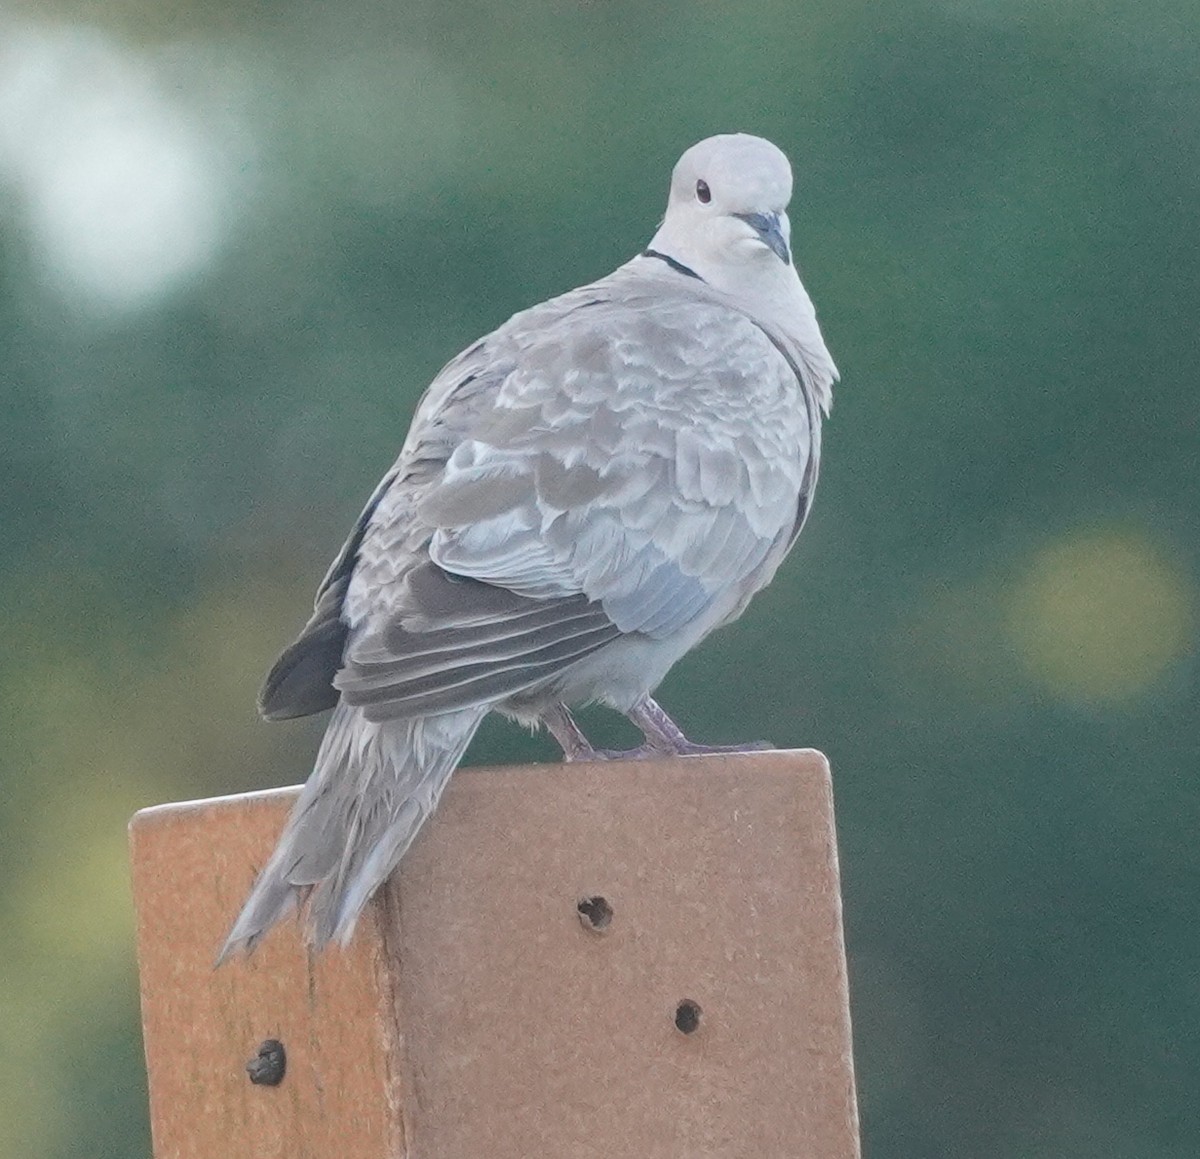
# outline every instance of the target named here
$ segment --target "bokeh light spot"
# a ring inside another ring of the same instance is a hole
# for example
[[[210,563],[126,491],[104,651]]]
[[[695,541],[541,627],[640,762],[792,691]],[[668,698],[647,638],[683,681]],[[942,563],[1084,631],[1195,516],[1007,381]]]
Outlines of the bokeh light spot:
[[[33,255],[41,277],[64,295],[103,312],[123,312],[142,307],[203,270],[215,256],[235,215],[228,144],[217,139],[209,118],[185,96],[182,78],[117,43],[97,29],[77,27],[57,29],[10,29],[0,46],[0,183],[15,190]]]
[[[1040,551],[1013,590],[1008,619],[1010,634],[1029,673],[1060,698],[1087,703],[1112,703],[1130,700],[1145,692],[1192,648],[1194,591],[1187,575],[1136,530],[1112,528],[1074,534]]]

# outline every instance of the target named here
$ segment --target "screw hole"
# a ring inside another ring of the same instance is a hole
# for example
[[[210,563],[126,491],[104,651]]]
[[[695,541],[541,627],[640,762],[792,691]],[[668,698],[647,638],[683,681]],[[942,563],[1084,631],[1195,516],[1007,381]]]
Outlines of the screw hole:
[[[676,1027],[680,1032],[689,1035],[695,1032],[699,1027],[702,1013],[701,1008],[697,1003],[689,999],[684,999],[677,1005],[674,1016],[674,1022]]]
[[[609,926],[613,917],[613,908],[604,896],[593,896],[581,899],[577,904],[577,910],[581,923],[586,928],[595,932],[601,932]]]
[[[245,1068],[252,1084],[275,1086],[282,1082],[286,1071],[286,1053],[283,1045],[279,1040],[268,1039],[261,1042],[255,1057],[246,1063]]]

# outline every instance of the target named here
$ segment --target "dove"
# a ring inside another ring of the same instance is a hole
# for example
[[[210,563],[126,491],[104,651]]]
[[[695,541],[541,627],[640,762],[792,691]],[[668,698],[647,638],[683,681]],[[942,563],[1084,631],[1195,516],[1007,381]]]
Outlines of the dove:
[[[312,948],[348,941],[366,904],[399,863],[439,799],[484,716],[493,711],[552,734],[569,762],[729,750],[691,742],[651,695],[673,665],[715,629],[736,619],[773,576],[804,526],[818,474],[821,429],[838,375],[792,257],[788,208],[794,179],[785,153],[759,136],[728,134],[705,139],[684,152],[672,171],[666,214],[646,249],[604,278],[521,312],[458,355],[440,371],[420,401],[397,461],[380,482],[320,586],[311,619],[271,669],[259,698],[260,714],[272,721],[333,709],[311,773],[220,954],[251,951],[273,925],[303,906],[305,939]],[[572,707],[598,702],[626,715],[646,738],[625,754],[595,750],[572,717]]]

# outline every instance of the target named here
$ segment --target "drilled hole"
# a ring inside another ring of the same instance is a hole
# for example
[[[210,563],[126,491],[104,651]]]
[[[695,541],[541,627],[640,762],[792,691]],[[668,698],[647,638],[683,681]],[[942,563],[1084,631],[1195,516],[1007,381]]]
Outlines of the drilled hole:
[[[286,1051],[281,1041],[274,1039],[268,1039],[261,1042],[255,1057],[248,1061],[245,1065],[250,1081],[257,1085],[277,1086],[281,1083],[286,1072]]]
[[[699,1028],[701,1017],[701,1007],[693,1000],[685,999],[678,1004],[675,1011],[674,1022],[677,1029],[683,1033],[689,1035],[693,1033]]]
[[[607,899],[602,896],[594,896],[581,899],[577,904],[577,910],[581,922],[585,928],[597,932],[605,930],[611,922],[613,917],[613,910]]]

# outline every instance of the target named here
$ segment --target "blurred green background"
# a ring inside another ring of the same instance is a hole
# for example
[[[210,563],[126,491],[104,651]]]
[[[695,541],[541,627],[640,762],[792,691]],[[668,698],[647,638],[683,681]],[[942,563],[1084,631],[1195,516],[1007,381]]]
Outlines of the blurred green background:
[[[252,710],[259,677],[305,618],[316,581],[401,441],[418,393],[447,358],[517,309],[609,271],[654,231],[677,153],[708,133],[743,129],[772,137],[795,160],[794,249],[842,371],[815,512],[797,553],[743,621],[678,666],[661,698],[697,738],[821,746],[835,765],[865,1151],[882,1159],[1194,1159],[1200,1152],[1197,637],[1200,511],[1197,365],[1200,306],[1200,16],[1193,0],[698,2],[265,1],[41,0],[0,10],[0,535],[6,645],[0,666],[0,1158],[148,1157],[124,825],[137,806],[303,780],[322,724],[260,725]],[[548,758],[553,747],[497,722],[480,733],[471,762]],[[600,740],[625,739],[611,720],[590,717]]]

